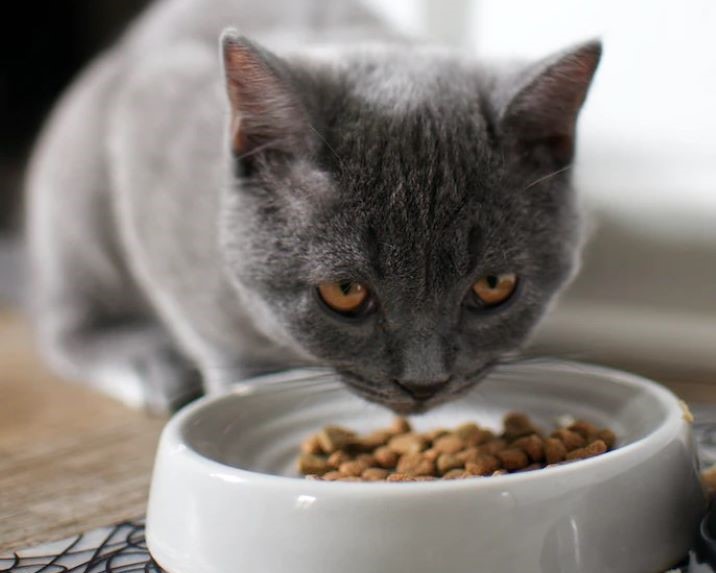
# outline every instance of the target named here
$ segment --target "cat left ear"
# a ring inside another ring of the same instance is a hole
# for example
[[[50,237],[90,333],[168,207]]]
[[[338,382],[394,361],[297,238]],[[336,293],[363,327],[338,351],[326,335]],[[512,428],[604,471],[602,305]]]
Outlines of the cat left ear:
[[[522,156],[526,155],[538,163],[552,169],[567,166],[574,156],[576,124],[578,115],[584,102],[601,57],[602,48],[600,41],[593,41],[546,59],[533,66],[524,83],[504,109],[500,122],[501,130]]]
[[[287,153],[295,152],[301,145],[300,139],[307,131],[306,113],[297,95],[291,86],[286,66],[280,59],[233,30],[227,30],[222,34],[221,41],[225,77],[231,114],[231,143],[233,152],[238,156],[246,155],[261,149],[277,149]]]

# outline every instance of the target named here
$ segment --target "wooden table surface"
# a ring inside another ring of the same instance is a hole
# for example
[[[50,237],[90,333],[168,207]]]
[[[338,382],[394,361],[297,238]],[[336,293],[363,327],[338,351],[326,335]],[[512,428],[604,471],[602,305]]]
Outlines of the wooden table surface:
[[[52,376],[41,365],[34,352],[29,327],[18,315],[0,312],[0,553],[61,538],[93,528],[144,515],[152,462],[163,421],[126,408],[114,401],[75,384],[63,383]]]
[[[0,308],[0,553],[58,539],[91,529],[144,515],[152,462],[158,437],[164,421],[150,418],[78,385],[61,382],[47,372],[34,353],[30,332],[25,320],[16,313],[4,312]],[[710,374],[685,380],[673,375],[662,379],[685,399],[700,402],[716,402],[716,382]],[[644,367],[640,372],[653,376],[657,374]]]

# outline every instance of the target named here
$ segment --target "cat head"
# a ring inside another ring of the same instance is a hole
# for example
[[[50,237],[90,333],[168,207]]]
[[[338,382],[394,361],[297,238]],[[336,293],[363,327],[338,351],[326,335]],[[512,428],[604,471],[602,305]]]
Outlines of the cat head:
[[[568,171],[574,155],[576,121],[601,55],[600,43],[589,43],[520,69],[489,68],[437,51],[404,48],[357,50],[334,59],[311,57],[281,59],[234,32],[226,32],[222,44],[229,108],[230,183],[223,197],[221,240],[227,272],[267,335],[336,370],[349,387],[366,398],[401,412],[419,411],[455,397],[478,382],[487,370],[520,347],[556,294],[574,272],[580,240],[578,214]]]

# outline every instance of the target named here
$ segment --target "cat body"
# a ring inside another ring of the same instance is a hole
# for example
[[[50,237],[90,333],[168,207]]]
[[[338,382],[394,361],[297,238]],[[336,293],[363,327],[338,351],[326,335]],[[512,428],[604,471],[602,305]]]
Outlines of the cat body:
[[[449,52],[405,41],[358,3],[306,0],[259,3],[247,0],[164,0],[151,7],[117,44],[91,64],[61,101],[38,144],[29,175],[28,232],[34,280],[34,312],[41,342],[51,363],[67,377],[84,380],[130,404],[158,411],[173,409],[203,391],[221,391],[242,377],[289,367],[321,364],[334,367],[355,391],[402,411],[420,409],[463,392],[502,356],[517,349],[575,267],[580,228],[567,168],[572,156],[574,123],[600,55],[595,43],[533,66],[498,70]],[[504,309],[464,309],[464,295],[483,274],[518,273],[518,292]],[[336,314],[321,301],[317,285],[350,281],[370,286],[372,312],[360,316]],[[405,391],[404,382],[442,387],[428,400]]]

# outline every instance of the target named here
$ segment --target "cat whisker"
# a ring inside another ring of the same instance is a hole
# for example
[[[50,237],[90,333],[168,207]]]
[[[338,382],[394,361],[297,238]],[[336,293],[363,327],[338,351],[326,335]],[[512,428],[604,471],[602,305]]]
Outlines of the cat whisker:
[[[525,187],[522,191],[524,193],[529,189],[537,185],[558,175],[572,168],[572,164],[565,165],[566,166],[548,174],[540,177]]]

